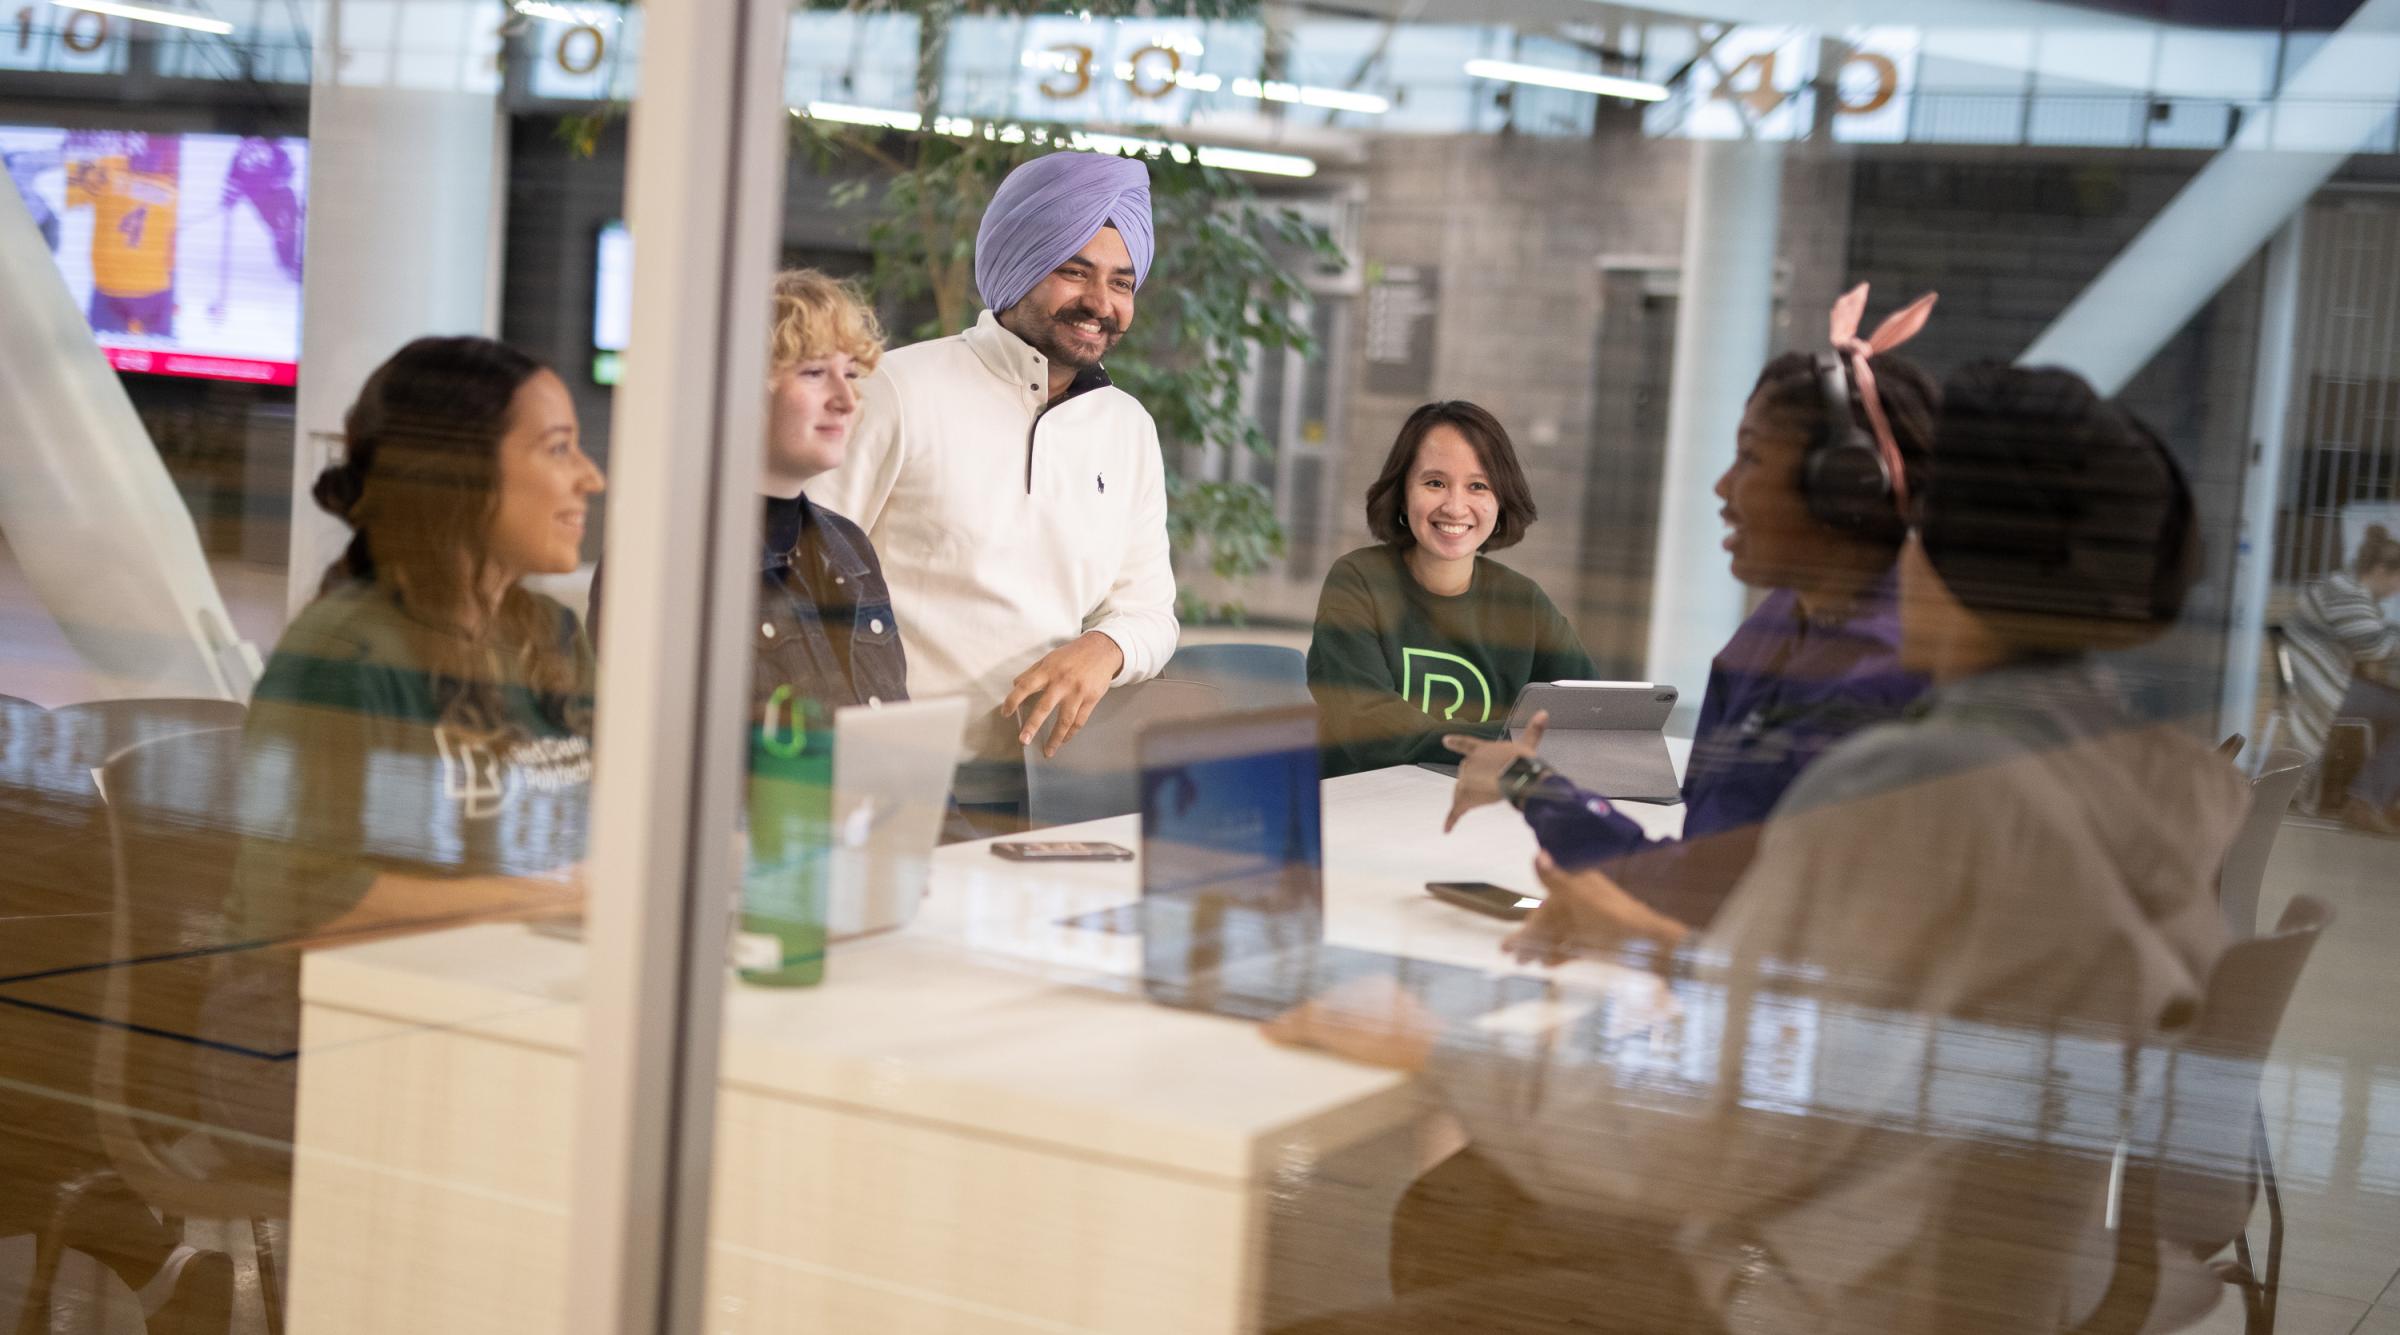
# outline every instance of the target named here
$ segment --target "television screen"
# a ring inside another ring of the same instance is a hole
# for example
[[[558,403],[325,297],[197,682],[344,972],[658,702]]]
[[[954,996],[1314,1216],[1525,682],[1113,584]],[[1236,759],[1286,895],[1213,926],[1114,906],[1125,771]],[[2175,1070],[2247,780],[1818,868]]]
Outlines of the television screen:
[[[629,341],[631,305],[632,245],[629,230],[621,220],[605,224],[598,235],[595,277],[595,294],[592,339],[595,352],[593,375],[597,384],[616,385],[621,373],[621,359]]]
[[[72,295],[113,365],[127,371],[283,385],[295,383],[299,353],[307,162],[305,140],[209,134],[162,134],[0,126],[0,157],[47,243]]]

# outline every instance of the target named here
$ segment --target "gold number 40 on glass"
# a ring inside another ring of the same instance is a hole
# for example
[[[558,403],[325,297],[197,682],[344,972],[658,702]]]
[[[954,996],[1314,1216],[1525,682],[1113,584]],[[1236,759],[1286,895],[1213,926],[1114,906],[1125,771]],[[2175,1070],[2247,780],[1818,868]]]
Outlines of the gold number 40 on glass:
[[[1899,80],[1897,65],[1890,57],[1875,52],[1853,49],[1845,57],[1838,72],[1836,84],[1836,114],[1863,115],[1883,109],[1897,93]],[[1721,77],[1710,98],[1745,105],[1755,117],[1763,117],[1781,105],[1791,94],[1776,85],[1777,52],[1770,51],[1751,55]],[[1849,77],[1853,71],[1863,71],[1871,78],[1863,97],[1853,96]],[[1753,72],[1756,78],[1747,88],[1739,87],[1739,80]]]

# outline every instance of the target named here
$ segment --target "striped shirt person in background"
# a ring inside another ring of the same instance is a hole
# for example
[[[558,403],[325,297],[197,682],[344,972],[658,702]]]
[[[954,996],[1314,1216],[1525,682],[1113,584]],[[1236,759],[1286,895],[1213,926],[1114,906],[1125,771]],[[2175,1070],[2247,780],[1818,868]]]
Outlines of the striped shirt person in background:
[[[2383,525],[2370,526],[2350,570],[2334,570],[2308,587],[2299,597],[2284,629],[2291,649],[2292,694],[2283,711],[2292,745],[2321,760],[2333,718],[2357,718],[2369,723],[2375,734],[2375,750],[2349,789],[2345,817],[2386,833],[2400,833],[2392,808],[2400,796],[2400,624],[2387,617],[2382,602],[2400,592],[2400,544]]]

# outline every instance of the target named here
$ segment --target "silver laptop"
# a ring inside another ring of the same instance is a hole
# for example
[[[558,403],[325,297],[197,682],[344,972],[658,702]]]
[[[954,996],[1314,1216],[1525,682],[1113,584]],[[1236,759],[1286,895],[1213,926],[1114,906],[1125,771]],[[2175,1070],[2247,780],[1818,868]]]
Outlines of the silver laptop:
[[[1509,736],[1519,735],[1535,713],[1545,710],[1551,715],[1538,754],[1580,787],[1608,799],[1672,804],[1682,801],[1680,788],[1662,731],[1678,697],[1674,686],[1642,682],[1568,682],[1531,684],[1521,692],[1509,718]]]
[[[828,934],[836,939],[896,928],[912,920],[924,896],[961,749],[967,704],[962,696],[847,707],[836,712],[832,820],[834,851],[828,906]]]
[[[827,908],[828,935],[835,940],[901,927],[914,918],[926,892],[933,852],[948,808],[951,778],[961,750],[967,705],[961,696],[936,699],[847,707],[836,711],[831,836],[834,845]],[[534,933],[582,940],[584,917],[578,914],[531,923]],[[728,889],[738,906],[740,880]]]

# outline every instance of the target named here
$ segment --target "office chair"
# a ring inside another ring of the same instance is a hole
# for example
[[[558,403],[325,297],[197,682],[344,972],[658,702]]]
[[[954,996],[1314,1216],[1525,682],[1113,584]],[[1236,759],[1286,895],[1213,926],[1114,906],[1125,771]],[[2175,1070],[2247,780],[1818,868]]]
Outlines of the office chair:
[[[125,699],[89,702],[48,710],[10,697],[0,709],[0,742],[13,762],[0,784],[11,788],[0,832],[8,835],[13,889],[34,916],[18,924],[0,958],[7,976],[20,977],[86,969],[120,959],[127,907],[114,889],[100,791],[92,776],[116,752],[141,743],[199,732],[231,729],[224,736],[237,740],[246,709],[240,702],[212,699]],[[27,1324],[47,1317],[67,1225],[84,1194],[95,1189],[88,1170],[110,1160],[101,1137],[86,1128],[60,1162],[55,1181],[14,1183],[15,1190],[52,1190],[52,1224],[35,1238],[34,1262],[22,1311]],[[112,1031],[105,1025],[89,1025],[86,1041],[59,1048],[65,1030],[44,1036],[57,1070],[50,1079],[65,1092],[83,1094]],[[222,892],[210,911],[222,910]]]
[[[259,1287],[270,1330],[282,1329],[282,1285],[266,1222],[289,1216],[289,1145],[263,1145],[258,1137],[210,1127],[200,1093],[201,1013],[210,954],[176,961],[172,956],[227,945],[224,914],[241,840],[239,797],[241,730],[221,729],[152,739],[119,753],[106,764],[115,905],[114,957],[127,961],[170,957],[148,965],[119,965],[106,971],[104,1014],[119,1023],[102,1026],[94,1072],[96,1112],[108,1157],[124,1181],[164,1216],[248,1221],[256,1257]]]
[[[2219,902],[2236,939],[2251,937],[2257,930],[2257,900],[2267,863],[2285,816],[2307,773],[2306,757],[2296,750],[2284,748],[2263,755],[2257,772],[2250,778],[2252,803],[2226,853],[2219,880]]]
[[[60,737],[70,743],[83,766],[96,769],[124,750],[154,739],[188,733],[243,726],[248,710],[240,701],[202,698],[132,698],[93,701],[60,707],[49,712],[52,726]]]
[[[1242,711],[1312,703],[1307,684],[1305,655],[1295,648],[1260,643],[1215,643],[1180,646],[1160,674],[1164,678],[1201,683],[1217,688],[1227,709]]]
[[[2270,650],[2276,688],[2275,707],[2269,711],[2257,752],[2260,762],[2282,742],[2289,725],[2286,715],[2294,698],[2294,671],[2290,647],[2281,626],[2270,624],[2263,629]]]
[[[2092,1315],[2074,1329],[2081,1335],[2164,1335],[2196,1324],[2213,1308],[2224,1285],[2241,1294],[2247,1335],[2272,1335],[2279,1289],[2283,1218],[2260,1099],[2265,1064],[2306,961],[2333,914],[2322,902],[2306,896],[2292,900],[2273,933],[2230,945],[2211,972],[2198,1018],[2168,1049],[2152,1144],[2129,1156],[2123,1180],[2116,1260],[2109,1289]],[[2248,1227],[2256,1198],[2263,1191],[2268,1204],[2268,1235],[2262,1270],[2249,1246]],[[2235,1255],[2207,1265],[2230,1244]]]
[[[1195,682],[1160,678],[1111,690],[1095,708],[1083,729],[1053,759],[1042,756],[1039,739],[1026,750],[1029,819],[1035,827],[1076,823],[1139,810],[1138,738],[1141,731],[1153,723],[1209,715],[1222,709],[1223,697],[1216,687]]]

